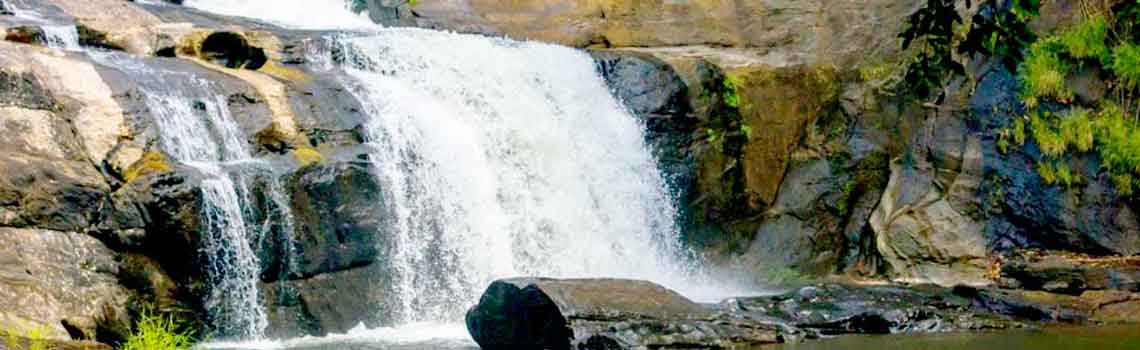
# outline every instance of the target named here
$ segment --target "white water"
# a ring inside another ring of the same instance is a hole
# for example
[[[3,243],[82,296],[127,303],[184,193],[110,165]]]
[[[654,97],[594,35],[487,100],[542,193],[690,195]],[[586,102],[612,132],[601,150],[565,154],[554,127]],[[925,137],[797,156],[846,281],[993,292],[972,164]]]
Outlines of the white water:
[[[388,29],[367,37],[333,40],[348,62],[367,62],[342,66],[352,91],[362,100],[370,117],[365,126],[367,140],[377,149],[376,165],[391,199],[396,247],[390,258],[396,275],[400,322],[457,321],[492,279],[513,276],[580,277],[615,277],[653,280],[697,299],[725,293],[698,276],[698,269],[679,245],[674,210],[665,184],[646,145],[642,128],[608,91],[587,54],[560,46],[413,29]]]
[[[158,131],[162,150],[176,162],[193,167],[204,177],[200,185],[202,198],[201,207],[202,225],[205,230],[201,249],[208,262],[209,294],[205,303],[212,323],[223,330],[224,335],[247,339],[260,339],[267,324],[258,289],[260,266],[251,246],[261,231],[247,223],[248,193],[244,179],[248,173],[263,171],[268,165],[250,157],[245,136],[231,117],[224,98],[209,81],[187,73],[156,69],[124,54],[91,52],[90,56],[98,62],[117,69],[131,76],[141,92]]]

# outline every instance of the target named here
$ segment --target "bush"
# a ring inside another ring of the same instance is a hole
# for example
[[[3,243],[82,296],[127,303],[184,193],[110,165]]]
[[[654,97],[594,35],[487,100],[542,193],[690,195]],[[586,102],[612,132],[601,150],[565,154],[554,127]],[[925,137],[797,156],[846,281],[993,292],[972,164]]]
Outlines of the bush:
[[[144,310],[134,332],[121,346],[120,350],[189,350],[195,345],[192,331],[181,330],[179,326],[171,316],[160,316]]]
[[[1052,98],[1066,103],[1073,98],[1073,93],[1066,85],[1066,76],[1070,68],[1060,57],[1059,52],[1062,48],[1059,39],[1054,37],[1041,40],[1032,45],[1020,70],[1019,75],[1023,87],[1022,96],[1023,101],[1030,107],[1035,107],[1039,102],[1041,98]]]

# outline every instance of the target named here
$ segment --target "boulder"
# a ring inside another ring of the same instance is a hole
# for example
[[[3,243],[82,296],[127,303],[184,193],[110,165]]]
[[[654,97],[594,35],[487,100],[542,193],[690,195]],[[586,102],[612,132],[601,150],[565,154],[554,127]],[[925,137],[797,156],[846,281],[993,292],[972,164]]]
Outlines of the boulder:
[[[351,160],[316,164],[304,168],[294,174],[288,186],[292,194],[292,209],[296,230],[293,237],[292,260],[286,270],[290,278],[315,276],[319,274],[347,270],[372,264],[382,257],[387,250],[383,232],[387,232],[388,218],[382,190],[372,166],[367,161]]]
[[[115,258],[115,253],[94,238],[82,234],[47,230],[0,227],[0,329],[23,334],[35,330],[43,330],[45,338],[55,340],[95,340],[118,339],[129,332],[130,323],[127,317],[127,290],[118,284],[119,265]]]
[[[672,291],[646,281],[606,279],[568,280],[521,278],[494,281],[486,290],[478,304],[469,310],[466,317],[467,329],[483,349],[631,349],[658,348],[734,348],[781,342],[783,338],[778,325],[759,322],[748,322],[721,316],[708,306],[697,304]]]
[[[307,278],[264,283],[260,286],[269,322],[266,335],[272,338],[284,338],[306,336],[322,336],[332,333],[345,333],[362,324],[370,328],[394,325],[390,317],[395,313],[395,305],[389,305],[391,289],[386,277],[390,273],[380,264],[373,264],[361,267],[321,274]]]

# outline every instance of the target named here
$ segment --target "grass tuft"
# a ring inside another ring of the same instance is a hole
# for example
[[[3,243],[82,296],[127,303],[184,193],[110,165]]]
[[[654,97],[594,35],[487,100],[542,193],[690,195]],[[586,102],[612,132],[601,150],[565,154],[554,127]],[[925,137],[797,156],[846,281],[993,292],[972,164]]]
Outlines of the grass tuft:
[[[1059,52],[1062,48],[1060,40],[1054,37],[1038,41],[1032,45],[1021,67],[1019,74],[1023,86],[1022,99],[1029,107],[1036,107],[1042,98],[1051,98],[1063,102],[1069,102],[1073,97],[1073,92],[1065,85],[1065,78],[1070,69],[1069,65],[1061,59]]]
[[[120,347],[121,350],[190,350],[194,344],[192,332],[179,330],[181,328],[174,320],[172,316],[160,316],[144,310],[134,332]]]

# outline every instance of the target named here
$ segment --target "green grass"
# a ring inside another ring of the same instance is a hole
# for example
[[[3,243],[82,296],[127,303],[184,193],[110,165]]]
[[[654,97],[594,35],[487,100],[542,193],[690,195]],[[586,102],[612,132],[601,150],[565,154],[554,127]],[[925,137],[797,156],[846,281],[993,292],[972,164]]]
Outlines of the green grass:
[[[1125,43],[1118,46],[1114,49],[1111,68],[1123,86],[1132,89],[1140,87],[1140,45],[1129,43]]]
[[[1063,48],[1059,39],[1053,37],[1037,41],[1032,45],[1021,67],[1019,74],[1023,89],[1022,94],[1022,100],[1030,107],[1036,107],[1043,98],[1049,98],[1064,102],[1070,101],[1073,97],[1073,93],[1066,85],[1066,78],[1071,66],[1061,59],[1059,52]]]
[[[1038,173],[1046,184],[1053,185],[1060,185],[1066,187],[1070,187],[1080,182],[1079,176],[1072,171],[1067,165],[1060,163],[1055,163],[1048,161],[1043,161],[1038,163],[1037,168]]]
[[[1110,56],[1110,50],[1106,43],[1109,31],[1109,25],[1107,19],[1103,16],[1099,15],[1088,19],[1082,23],[1060,34],[1059,37],[1060,42],[1065,48],[1066,52],[1074,58],[1081,59],[1095,59],[1103,63],[1109,62]]]
[[[194,344],[194,338],[192,332],[183,330],[174,320],[172,316],[162,316],[154,314],[148,311],[143,311],[134,333],[120,346],[120,350],[187,350],[192,348]]]

